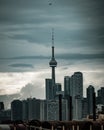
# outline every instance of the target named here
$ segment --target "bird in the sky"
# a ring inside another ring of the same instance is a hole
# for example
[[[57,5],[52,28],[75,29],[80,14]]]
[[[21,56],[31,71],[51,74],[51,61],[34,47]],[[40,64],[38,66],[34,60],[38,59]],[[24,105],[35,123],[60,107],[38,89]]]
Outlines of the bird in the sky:
[[[52,5],[52,3],[49,3],[49,5]]]

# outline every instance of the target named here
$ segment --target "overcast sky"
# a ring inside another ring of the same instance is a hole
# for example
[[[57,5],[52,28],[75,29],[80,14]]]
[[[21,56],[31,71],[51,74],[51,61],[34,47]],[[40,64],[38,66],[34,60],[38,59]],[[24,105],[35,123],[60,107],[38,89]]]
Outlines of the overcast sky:
[[[74,72],[79,71],[83,72],[84,82],[84,94],[85,96],[87,86],[91,84],[98,90],[100,87],[104,87],[104,0],[0,0],[0,95],[6,95],[19,94],[18,98],[26,98],[31,96],[38,98],[45,98],[45,78],[51,78],[51,68],[49,67],[49,63],[51,56],[51,39],[52,28],[54,28],[55,50],[55,56],[58,63],[56,70],[56,81],[63,84],[64,76],[71,76]]]

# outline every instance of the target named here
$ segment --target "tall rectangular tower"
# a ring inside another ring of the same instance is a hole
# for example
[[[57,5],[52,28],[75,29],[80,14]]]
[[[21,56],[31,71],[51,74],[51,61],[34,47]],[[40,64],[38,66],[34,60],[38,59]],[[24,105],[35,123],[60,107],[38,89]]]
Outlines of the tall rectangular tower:
[[[82,119],[82,106],[83,92],[83,74],[80,72],[75,72],[74,75],[71,76],[70,86],[72,91],[72,99],[73,113],[73,119],[78,119],[76,120]]]
[[[64,79],[64,97],[67,98],[70,96],[71,96],[70,81],[70,77],[69,76],[65,76]]]
[[[52,83],[52,79],[47,79],[45,80],[46,92],[46,100],[50,100],[53,99],[53,90]]]
[[[88,106],[91,106],[89,107],[88,108],[88,112],[89,116],[91,114],[93,114],[93,94],[95,91],[94,87],[92,85],[88,85],[90,86],[87,88],[87,100]]]

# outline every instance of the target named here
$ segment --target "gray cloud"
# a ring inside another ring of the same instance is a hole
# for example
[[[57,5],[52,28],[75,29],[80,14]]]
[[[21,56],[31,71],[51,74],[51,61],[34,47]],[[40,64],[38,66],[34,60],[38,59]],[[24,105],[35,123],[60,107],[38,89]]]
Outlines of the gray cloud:
[[[10,107],[11,102],[15,99],[19,99],[20,98],[20,94],[12,94],[10,95],[0,95],[0,102],[4,102],[5,109],[11,108]]]
[[[28,84],[22,88],[20,92],[22,100],[24,98],[30,97],[43,98],[44,96],[44,88],[42,88],[39,84],[35,83],[35,84],[30,83]]]
[[[69,0],[71,1],[64,0],[66,1],[60,0],[52,0],[52,6],[49,6],[49,1],[46,0],[42,1],[33,0],[29,1],[14,1],[8,2],[4,0],[5,1],[1,1],[0,7],[1,11],[0,12],[1,19],[0,21],[2,22],[1,27],[2,29],[1,34],[2,41],[0,42],[5,42],[9,44],[10,44],[10,42],[17,45],[18,43],[14,41],[20,41],[22,45],[24,41],[28,41],[29,45],[31,43],[36,43],[44,45],[49,45],[49,42],[51,42],[51,29],[48,29],[54,26],[56,28],[55,31],[55,38],[56,46],[61,48],[62,47],[66,48],[67,46],[70,47],[77,48],[78,46],[87,47],[89,48],[92,53],[92,50],[99,51],[103,49],[104,47],[104,43],[103,45],[104,40],[102,36],[103,36],[104,32],[104,27],[103,20],[104,22],[103,13],[103,0],[99,1],[84,1],[80,0],[76,1]],[[20,44],[18,49],[22,50],[21,49],[22,47],[23,53],[25,52],[25,48],[21,45]],[[1,45],[1,49],[0,52],[2,52],[2,50],[6,50],[7,52],[7,48],[4,48],[4,45]],[[16,50],[14,54],[19,54]],[[4,40],[7,38],[7,41]],[[10,50],[9,55],[11,52]],[[4,27],[7,26],[7,28]],[[13,46],[12,47],[14,50]]]
[[[74,53],[62,53],[60,54],[56,54],[56,58],[63,59],[71,60],[72,59],[84,60],[91,59],[102,59],[103,61],[104,57],[104,53],[92,54],[88,54]],[[38,56],[23,56],[15,57],[5,58],[1,58],[1,60],[5,59],[9,60],[7,59],[12,60],[27,60],[32,59],[30,60],[38,59],[42,60],[40,59],[48,59],[48,61],[51,57],[51,53],[50,56],[40,56],[42,55]],[[15,64],[9,65],[13,67],[18,67],[22,66],[27,67],[25,66],[29,67],[33,67],[32,66],[31,64],[24,64],[20,63],[22,64],[17,63],[19,64]]]
[[[16,64],[12,64],[8,66],[19,68],[17,67],[24,68],[32,68],[34,67],[30,64],[25,64],[20,63]]]
[[[23,56],[7,58],[1,58],[0,61],[1,62],[0,69],[1,72],[25,72],[34,71],[38,70],[38,72],[40,68],[43,69],[48,67],[49,66],[48,63],[49,62],[51,58],[51,53],[50,56]],[[104,64],[104,53],[93,54],[89,54],[73,53],[63,53],[59,54],[56,54],[56,59],[59,65],[64,66],[64,64],[67,64],[67,66],[74,65],[78,65],[80,60],[80,63],[85,64],[86,62],[91,64],[89,65],[91,66],[95,66],[96,64],[100,66],[102,64]]]
[[[50,57],[46,56],[43,56],[39,55],[41,56],[24,56],[16,57],[6,58],[9,59],[46,59]]]
[[[72,54],[68,53],[70,54],[62,54],[57,56],[58,58],[65,59],[69,60],[67,59],[71,60],[70,59],[76,60],[74,59],[79,60],[87,60],[90,59],[88,60],[92,59],[90,60],[94,59],[92,60],[101,59],[104,61],[104,54],[103,53],[99,54],[79,54],[81,53],[74,54],[76,53]]]

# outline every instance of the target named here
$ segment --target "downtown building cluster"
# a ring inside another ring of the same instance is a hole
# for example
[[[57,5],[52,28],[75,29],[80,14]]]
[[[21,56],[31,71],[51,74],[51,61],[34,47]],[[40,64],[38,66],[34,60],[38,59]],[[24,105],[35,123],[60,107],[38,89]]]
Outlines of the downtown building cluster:
[[[58,96],[59,95],[55,96],[55,99],[51,99],[45,100],[33,98],[29,98],[25,100],[13,100],[11,103],[11,109],[7,110],[5,110],[3,102],[0,102],[0,121],[5,120],[15,120],[13,121],[19,120],[26,121],[35,119],[40,120],[48,120],[46,121],[53,120],[59,120],[59,100]],[[94,86],[90,85],[89,86],[86,91],[87,95],[87,97],[82,97],[82,101],[77,95],[76,98],[75,97],[74,102],[72,101],[72,111],[71,109],[72,115],[72,120],[83,120],[83,118],[87,118],[87,116],[92,116],[93,114],[93,94],[95,91],[95,90]],[[104,87],[102,87],[97,91],[96,102],[96,115],[101,114],[99,113],[104,114]],[[64,94],[63,98],[62,99],[62,120],[66,120],[66,121],[70,120],[70,114],[69,116],[70,108],[70,103],[68,99],[68,95],[65,96],[65,91],[60,92],[58,90],[58,93]],[[70,84],[68,80],[64,82],[66,84],[67,82],[67,86]],[[76,111],[76,119],[73,115],[74,111]],[[69,87],[68,87],[66,92],[69,94],[69,92],[67,92],[70,90]],[[68,77],[65,76],[65,80],[68,78],[70,79],[70,77]],[[75,105],[75,109],[74,107]]]

